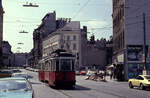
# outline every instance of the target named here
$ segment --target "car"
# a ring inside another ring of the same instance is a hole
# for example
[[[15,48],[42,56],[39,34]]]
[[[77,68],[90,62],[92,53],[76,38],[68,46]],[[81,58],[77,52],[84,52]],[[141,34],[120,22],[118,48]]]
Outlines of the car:
[[[11,77],[12,73],[12,71],[7,69],[2,69],[4,70],[0,70],[0,78],[9,77]]]
[[[0,81],[0,98],[34,98],[34,92],[31,85],[30,84],[25,78],[18,78],[14,77],[10,77],[8,78],[1,78]]]
[[[82,75],[86,75],[86,71],[84,70],[80,70],[79,74]]]
[[[80,72],[77,70],[75,71],[76,75],[80,75]]]
[[[29,79],[29,75],[25,73],[14,73],[13,72],[12,77],[20,77],[24,78],[28,80]]]
[[[13,69],[13,71],[12,69],[13,73],[20,73],[22,72],[18,69]]]
[[[129,86],[131,88],[135,87],[139,87],[141,89],[150,88],[150,75],[139,75],[135,78],[131,79],[128,80]]]

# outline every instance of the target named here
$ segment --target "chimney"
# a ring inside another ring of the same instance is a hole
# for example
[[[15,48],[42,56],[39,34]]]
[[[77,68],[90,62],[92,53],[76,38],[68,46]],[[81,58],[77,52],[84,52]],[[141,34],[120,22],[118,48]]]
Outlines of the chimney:
[[[83,31],[86,32],[87,32],[87,26],[83,26]]]

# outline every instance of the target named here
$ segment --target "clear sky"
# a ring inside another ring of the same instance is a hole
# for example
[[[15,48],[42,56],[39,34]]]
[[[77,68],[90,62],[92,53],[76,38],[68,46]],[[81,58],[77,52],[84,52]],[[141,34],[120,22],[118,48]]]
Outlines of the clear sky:
[[[96,37],[96,39],[99,39],[103,37],[108,39],[111,34],[112,36],[112,16],[111,18],[112,12],[112,0],[2,0],[5,13],[4,16],[4,36],[3,34],[4,40],[9,41],[9,42],[12,47],[12,51],[15,52],[19,51],[22,52],[30,52],[30,51],[33,47],[33,38],[32,33],[33,35],[33,30],[36,29],[41,22],[41,20],[45,15],[47,13],[51,12],[56,11],[56,17],[59,18],[61,17],[66,18],[72,18],[72,21],[81,21],[81,27],[84,25],[88,26],[89,32],[92,32],[89,34],[94,34]],[[35,3],[39,5],[39,7],[23,7],[22,5],[26,3],[27,2],[31,3],[35,4]],[[30,32],[26,34],[20,33],[19,32],[23,30]],[[20,51],[16,48],[21,47]],[[25,44],[20,45],[19,42],[23,43]]]

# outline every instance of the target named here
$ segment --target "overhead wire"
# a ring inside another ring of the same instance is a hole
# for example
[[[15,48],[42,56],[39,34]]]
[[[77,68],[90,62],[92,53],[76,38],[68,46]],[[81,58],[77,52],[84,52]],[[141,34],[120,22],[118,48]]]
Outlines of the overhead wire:
[[[88,1],[84,4],[83,5],[75,14],[76,15],[73,15],[72,19],[76,18],[77,15],[80,14],[80,13],[88,4],[91,0],[86,0]]]

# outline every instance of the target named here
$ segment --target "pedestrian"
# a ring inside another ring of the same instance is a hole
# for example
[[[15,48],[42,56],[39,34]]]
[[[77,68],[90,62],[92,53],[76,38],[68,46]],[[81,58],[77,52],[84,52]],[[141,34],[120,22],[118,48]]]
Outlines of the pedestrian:
[[[112,81],[113,74],[112,69],[110,72],[110,78]]]

